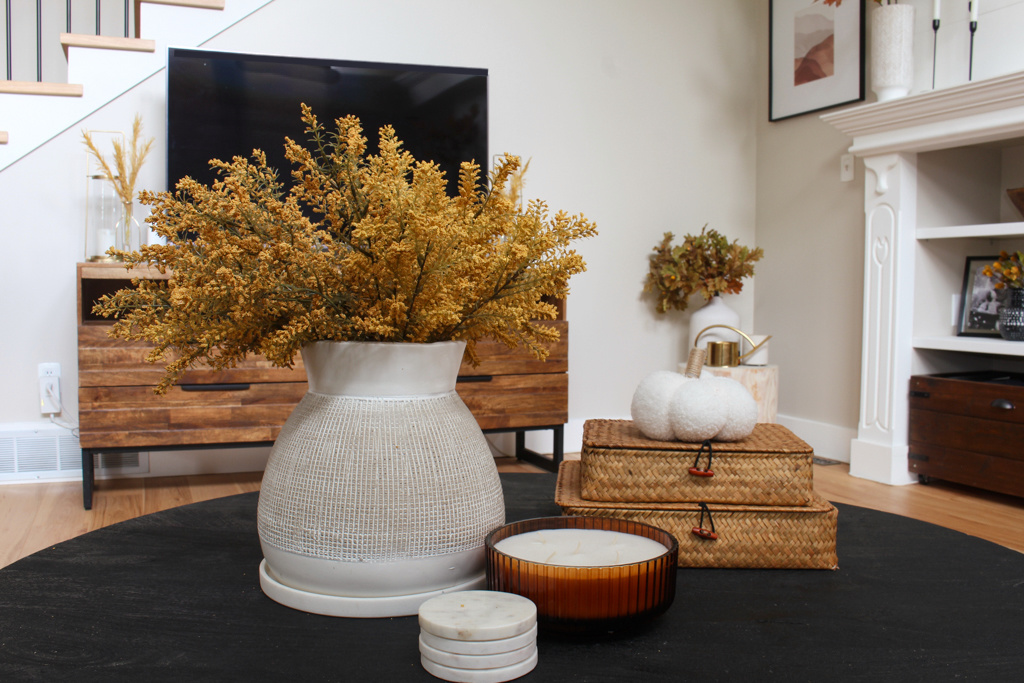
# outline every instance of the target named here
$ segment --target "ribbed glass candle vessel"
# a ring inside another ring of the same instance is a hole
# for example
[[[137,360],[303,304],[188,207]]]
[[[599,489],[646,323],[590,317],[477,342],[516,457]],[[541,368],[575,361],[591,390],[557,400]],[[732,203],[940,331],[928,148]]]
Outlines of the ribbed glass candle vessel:
[[[592,632],[621,630],[634,627],[664,612],[674,601],[678,560],[678,543],[672,534],[647,524],[620,519],[577,516],[530,519],[505,525],[490,533],[485,540],[488,589],[519,594],[532,600],[537,605],[539,626],[543,630],[567,632]],[[622,564],[595,566],[565,566],[526,560],[506,554],[495,547],[501,540],[520,534],[551,529],[592,529],[638,535],[662,543],[667,551],[647,560]]]

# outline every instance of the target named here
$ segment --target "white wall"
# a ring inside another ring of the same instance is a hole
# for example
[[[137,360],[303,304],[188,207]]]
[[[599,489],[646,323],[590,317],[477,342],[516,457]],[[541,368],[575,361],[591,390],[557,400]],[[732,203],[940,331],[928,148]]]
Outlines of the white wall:
[[[570,421],[566,449],[578,449],[581,424],[587,418],[627,416],[632,391],[643,376],[656,369],[674,368],[685,352],[686,316],[658,316],[640,296],[649,251],[667,229],[683,235],[707,224],[746,244],[754,244],[755,129],[758,100],[756,35],[763,30],[758,7],[746,0],[637,0],[627,3],[610,0],[381,0],[375,1],[277,0],[205,44],[205,48],[318,57],[482,67],[489,69],[491,147],[532,158],[525,193],[546,199],[553,208],[585,213],[598,224],[600,236],[578,246],[590,269],[575,279],[567,310],[570,321]],[[76,415],[75,263],[82,258],[85,155],[80,143],[80,128],[125,129],[136,111],[143,115],[147,133],[157,137],[156,151],[139,177],[141,187],[164,188],[164,76],[158,74],[0,173],[0,250],[5,266],[0,272],[0,316],[9,323],[0,340],[0,423],[39,420],[36,365],[57,360],[63,367],[62,386],[70,420]],[[753,285],[730,301],[749,328],[753,318]]]

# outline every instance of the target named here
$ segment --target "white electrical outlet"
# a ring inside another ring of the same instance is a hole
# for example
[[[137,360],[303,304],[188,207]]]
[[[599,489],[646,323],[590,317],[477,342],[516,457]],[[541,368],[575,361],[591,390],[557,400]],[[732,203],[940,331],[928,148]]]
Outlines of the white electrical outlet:
[[[40,363],[38,367],[40,398],[40,410],[42,414],[57,414],[61,412],[60,389],[60,379],[61,371],[59,363]]]

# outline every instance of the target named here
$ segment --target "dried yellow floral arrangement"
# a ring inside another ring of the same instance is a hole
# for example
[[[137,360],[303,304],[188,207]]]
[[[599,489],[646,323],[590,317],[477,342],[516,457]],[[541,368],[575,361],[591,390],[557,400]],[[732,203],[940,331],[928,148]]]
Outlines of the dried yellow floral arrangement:
[[[137,114],[133,121],[131,139],[127,148],[117,139],[113,140],[113,168],[107,161],[93,140],[89,130],[83,130],[83,143],[98,163],[106,180],[112,184],[123,204],[131,204],[135,195],[134,190],[138,174],[148,155],[154,142],[154,137],[143,141],[141,137],[142,129],[142,118]]]
[[[147,223],[167,244],[143,245],[138,252],[122,253],[127,268],[146,263],[172,275],[169,280],[142,280],[99,301],[95,312],[116,319],[111,336],[155,343],[147,361],[168,363],[157,393],[163,393],[199,361],[216,368],[230,367],[250,353],[260,353],[277,366],[289,366],[302,345],[318,340],[413,342],[466,340],[469,356],[475,360],[474,341],[488,336],[513,347],[523,343],[537,358],[547,357],[544,343],[557,338],[557,331],[535,321],[555,318],[556,308],[544,298],[566,296],[570,277],[585,270],[583,258],[569,246],[575,240],[595,235],[595,226],[582,215],[550,214],[544,201],[532,200],[523,208],[510,199],[507,186],[521,162],[507,155],[492,175],[489,189],[481,184],[478,164],[463,162],[456,197],[447,195],[444,175],[434,163],[414,160],[388,125],[380,130],[379,154],[368,156],[360,122],[355,116],[336,120],[336,131],[325,130],[308,106],[302,105],[308,145],[284,140],[294,183],[287,192],[260,150],[230,162],[212,161],[220,176],[210,187],[185,177],[173,193],[141,192],[141,202],[154,207]]]

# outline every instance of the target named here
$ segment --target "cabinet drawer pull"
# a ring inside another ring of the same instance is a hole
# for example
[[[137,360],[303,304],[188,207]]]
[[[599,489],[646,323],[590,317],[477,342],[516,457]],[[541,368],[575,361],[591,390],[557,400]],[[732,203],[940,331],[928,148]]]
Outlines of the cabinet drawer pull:
[[[1000,410],[1011,410],[1015,409],[1014,404],[1010,401],[1006,399],[994,399],[990,405],[994,408]]]
[[[478,375],[476,376],[459,376],[456,383],[488,382],[493,381],[493,376],[489,375]]]
[[[246,391],[250,389],[250,384],[246,383],[224,383],[220,384],[183,384],[179,385],[182,391],[190,392],[209,391]]]

